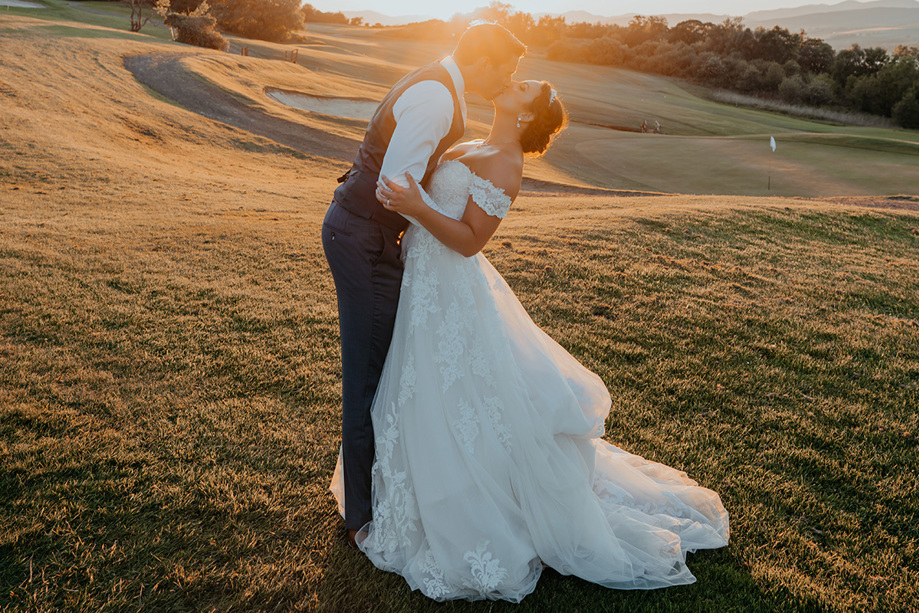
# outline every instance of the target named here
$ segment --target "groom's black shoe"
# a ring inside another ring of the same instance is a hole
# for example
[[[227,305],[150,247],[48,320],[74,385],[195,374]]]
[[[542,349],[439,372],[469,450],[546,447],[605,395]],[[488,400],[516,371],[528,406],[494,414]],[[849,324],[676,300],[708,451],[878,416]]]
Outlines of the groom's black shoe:
[[[367,532],[364,532],[356,530],[348,530],[348,546],[354,549],[358,549],[358,544],[364,540],[368,536]]]

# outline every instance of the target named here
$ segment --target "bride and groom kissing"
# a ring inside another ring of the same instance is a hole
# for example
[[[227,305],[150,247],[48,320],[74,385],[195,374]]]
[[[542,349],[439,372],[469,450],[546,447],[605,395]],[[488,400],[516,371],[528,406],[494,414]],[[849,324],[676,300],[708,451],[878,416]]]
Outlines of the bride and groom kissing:
[[[687,552],[728,544],[728,515],[715,492],[699,486],[683,472],[628,453],[601,439],[612,402],[604,383],[534,324],[501,276],[480,252],[509,210],[520,189],[525,155],[542,155],[568,120],[559,95],[547,82],[511,80],[526,47],[503,26],[482,23],[467,28],[450,56],[411,72],[390,89],[373,116],[351,169],[342,177],[322,226],[322,240],[338,296],[342,362],[342,448],[331,486],[345,520],[350,539],[378,568],[401,574],[411,587],[434,599],[499,599],[518,602],[533,591],[544,567],[616,589],[648,589],[694,582],[685,562]],[[494,104],[494,122],[487,138],[455,145],[466,129],[465,91],[476,93]]]

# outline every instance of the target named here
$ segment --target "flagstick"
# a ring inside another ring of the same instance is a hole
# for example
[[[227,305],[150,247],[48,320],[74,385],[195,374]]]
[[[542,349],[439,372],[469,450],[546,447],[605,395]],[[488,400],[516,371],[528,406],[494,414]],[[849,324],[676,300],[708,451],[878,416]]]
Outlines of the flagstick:
[[[768,159],[767,168],[767,173],[768,177],[767,182],[767,191],[771,191],[771,154]],[[770,145],[773,155],[776,148],[774,137],[770,136]]]

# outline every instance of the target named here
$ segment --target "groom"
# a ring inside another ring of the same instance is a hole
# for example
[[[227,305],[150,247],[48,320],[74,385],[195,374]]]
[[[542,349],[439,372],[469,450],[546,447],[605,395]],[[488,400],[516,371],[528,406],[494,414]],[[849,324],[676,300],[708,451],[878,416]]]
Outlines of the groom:
[[[419,184],[429,179],[441,155],[465,133],[466,110],[463,93],[469,90],[490,101],[507,86],[526,47],[506,29],[495,24],[480,23],[465,30],[451,56],[418,69],[401,79],[384,97],[371,121],[351,169],[340,180],[322,226],[322,242],[337,291],[342,349],[342,450],[345,490],[345,515],[350,544],[354,546],[357,533],[371,518],[371,470],[374,457],[374,438],[370,409],[391,339],[402,279],[400,236],[408,224],[406,219],[380,205],[375,196],[377,180],[381,174],[407,186],[404,176],[408,171]]]

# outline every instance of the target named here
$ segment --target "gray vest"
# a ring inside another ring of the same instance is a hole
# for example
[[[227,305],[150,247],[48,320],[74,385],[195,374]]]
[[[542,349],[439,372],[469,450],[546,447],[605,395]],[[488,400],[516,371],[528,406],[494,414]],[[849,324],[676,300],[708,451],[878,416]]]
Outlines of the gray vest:
[[[427,181],[434,169],[441,155],[464,134],[465,130],[459,99],[452,79],[448,71],[438,61],[411,72],[400,80],[388,93],[381,102],[369,124],[364,138],[351,169],[339,179],[340,186],[334,192],[334,199],[340,206],[361,217],[374,220],[396,231],[402,231],[408,224],[407,220],[399,214],[385,209],[376,199],[375,192],[383,160],[396,125],[393,113],[393,106],[404,91],[416,83],[427,80],[433,80],[444,84],[453,96],[454,112],[452,124],[448,133],[438,144],[428,162],[422,182]]]

